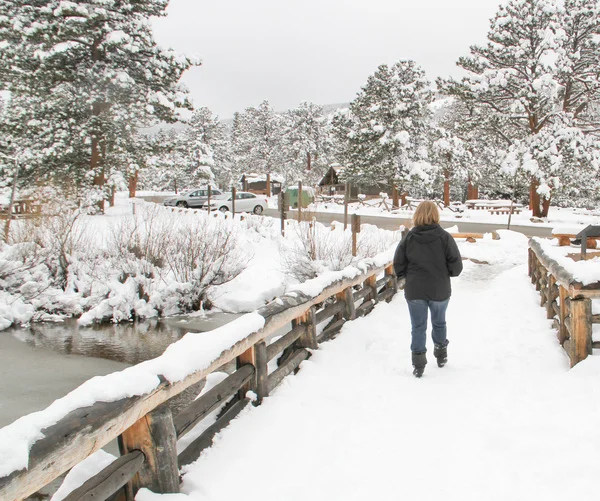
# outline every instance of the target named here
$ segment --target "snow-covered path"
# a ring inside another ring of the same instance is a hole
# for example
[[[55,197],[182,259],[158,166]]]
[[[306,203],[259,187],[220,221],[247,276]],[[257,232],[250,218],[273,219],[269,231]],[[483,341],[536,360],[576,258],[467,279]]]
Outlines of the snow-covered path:
[[[214,446],[185,471],[182,493],[171,499],[216,500],[244,499],[248,501],[337,500],[532,500],[597,499],[598,468],[595,464],[600,446],[599,363],[589,359],[569,372],[567,355],[562,352],[526,273],[525,265],[489,266],[466,262],[464,274],[456,281],[448,313],[449,363],[443,370],[436,367],[430,343],[429,362],[422,380],[412,377],[409,351],[410,325],[405,299],[400,294],[389,304],[380,304],[369,316],[346,324],[337,340],[323,345],[302,367],[298,375],[288,377],[260,407],[248,409],[216,438]],[[155,499],[153,494],[143,490],[137,500]]]

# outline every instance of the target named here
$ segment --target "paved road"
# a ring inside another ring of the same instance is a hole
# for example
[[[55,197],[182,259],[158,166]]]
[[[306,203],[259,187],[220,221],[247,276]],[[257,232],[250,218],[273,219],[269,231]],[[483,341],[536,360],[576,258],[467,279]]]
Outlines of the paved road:
[[[441,223],[441,227],[449,227],[457,225],[462,233],[482,233],[491,232],[500,229],[506,229],[506,224],[499,224],[481,223],[462,221],[446,221]],[[375,225],[382,229],[395,230],[401,225],[407,225],[411,222],[410,218],[394,217],[386,217],[361,215],[361,223]],[[522,233],[529,237],[535,236],[542,237],[547,237],[551,236],[551,228],[532,226],[523,226],[511,225],[511,230]],[[316,215],[317,221],[325,224],[329,224],[333,221],[343,222],[344,215],[327,212],[317,212]],[[279,212],[275,209],[267,209],[264,215],[279,218]],[[292,218],[296,215],[296,211],[292,211],[288,213],[288,218]]]

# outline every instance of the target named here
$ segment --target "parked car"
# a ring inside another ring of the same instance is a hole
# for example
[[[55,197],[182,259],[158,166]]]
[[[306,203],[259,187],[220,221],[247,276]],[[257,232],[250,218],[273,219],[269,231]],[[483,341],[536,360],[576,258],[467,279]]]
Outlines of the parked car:
[[[163,202],[165,206],[177,206],[187,208],[187,207],[194,208],[199,208],[206,204],[208,199],[208,188],[197,188],[197,189],[185,192],[173,197],[167,199]],[[223,196],[223,192],[220,190],[215,188],[211,188],[211,197],[219,197]]]
[[[266,198],[263,196],[258,196],[252,193],[246,192],[237,192],[235,202],[235,212],[250,212],[258,215],[263,213],[268,206]],[[228,196],[224,196],[214,200],[213,202],[211,199],[211,210],[219,210],[223,212],[232,211],[232,197],[230,193]]]

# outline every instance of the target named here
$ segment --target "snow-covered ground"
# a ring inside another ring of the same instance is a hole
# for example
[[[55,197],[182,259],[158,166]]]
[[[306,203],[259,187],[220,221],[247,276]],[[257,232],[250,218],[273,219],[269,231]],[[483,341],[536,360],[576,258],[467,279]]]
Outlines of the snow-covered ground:
[[[512,214],[511,219],[511,225],[520,226],[554,227],[558,225],[585,226],[589,224],[600,224],[600,211],[580,208],[562,208],[551,206],[547,217],[540,220],[532,221],[532,211],[524,207],[519,214]],[[461,204],[455,204],[452,210],[448,208],[441,210],[441,220],[448,222],[470,222],[506,225],[508,218],[508,214],[492,214],[489,210],[479,209],[471,209]],[[349,213],[354,214],[386,217],[399,217],[412,218],[415,210],[407,209],[390,210],[393,201],[389,198],[385,198],[385,206],[382,198],[367,199],[363,203],[357,202],[349,204]],[[340,213],[344,213],[343,198],[337,197],[338,203],[331,201],[313,203],[308,207],[308,211]],[[269,201],[269,205],[272,209],[277,207],[277,197],[272,197]],[[510,204],[510,200],[505,203]]]
[[[118,193],[115,207],[107,208],[104,215],[74,217],[68,212],[56,218],[44,218],[39,226],[32,220],[14,221],[11,231],[11,245],[0,245],[0,330],[13,325],[25,325],[32,321],[60,321],[71,316],[79,318],[80,326],[105,321],[120,322],[140,318],[163,317],[196,311],[208,300],[218,310],[233,313],[252,311],[281,294],[300,279],[323,273],[330,269],[338,270],[350,263],[351,233],[340,227],[329,228],[317,223],[309,231],[307,223],[302,229],[294,219],[287,222],[285,239],[281,236],[279,220],[272,218],[250,215],[214,213],[210,215],[200,210],[166,208],[153,203],[128,199],[126,193]],[[399,233],[366,226],[360,236],[359,257],[371,256],[397,242]],[[312,244],[317,246],[318,260],[307,259]],[[242,272],[232,280],[222,284],[222,275],[236,276],[235,269]],[[63,234],[71,235],[66,243],[61,239]],[[59,258],[61,248],[65,254],[63,262]],[[217,283],[208,283],[216,276]]]
[[[259,407],[249,407],[216,437],[214,445],[184,471],[182,494],[161,496],[142,489],[135,498],[139,501],[220,501],[242,497],[248,500],[363,500],[367,499],[476,500],[596,500],[597,472],[595,461],[600,444],[598,389],[600,357],[590,357],[572,370],[531,284],[526,269],[527,239],[519,234],[501,230],[501,240],[483,239],[474,244],[459,242],[461,253],[466,257],[464,273],[453,281],[453,293],[448,312],[449,364],[441,370],[435,365],[429,340],[429,362],[422,380],[413,378],[410,357],[410,319],[401,293],[390,303],[380,303],[370,315],[346,324],[337,339],[321,346],[295,376],[288,377]],[[63,494],[81,482],[85,471],[97,469],[108,460],[104,454],[68,477]]]

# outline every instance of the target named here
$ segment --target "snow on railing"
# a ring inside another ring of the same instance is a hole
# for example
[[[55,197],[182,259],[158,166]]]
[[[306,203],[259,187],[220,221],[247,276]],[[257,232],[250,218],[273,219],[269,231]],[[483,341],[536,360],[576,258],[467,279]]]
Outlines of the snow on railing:
[[[600,348],[600,342],[593,341],[593,324],[600,324],[600,315],[594,315],[592,311],[592,300],[600,297],[600,257],[594,257],[589,261],[576,261],[566,255],[565,248],[554,245],[549,239],[531,238],[529,245],[529,276],[541,296],[541,306],[546,308],[548,319],[554,319],[553,325],[558,333],[558,340],[569,356],[572,367],[592,353],[592,347]]]
[[[42,411],[26,415],[0,431],[0,499],[22,499],[34,493],[114,439],[119,437],[121,456],[71,494],[68,499],[78,499],[93,492],[96,498],[105,499],[124,487],[130,497],[144,486],[158,493],[179,492],[179,468],[196,460],[203,449],[211,445],[213,436],[230,422],[253,398],[258,405],[285,376],[295,371],[319,344],[335,336],[345,322],[369,313],[376,302],[391,299],[398,289],[392,263],[393,248],[375,257],[363,260],[338,272],[331,272],[307,282],[254,312],[247,314],[220,328],[200,334],[190,333],[169,347],[162,356],[106,376],[92,378]],[[236,370],[174,417],[166,402],[228,363],[236,361]],[[178,455],[175,442],[216,409],[221,409],[220,417]],[[273,342],[270,338],[275,332],[291,322],[291,330]],[[269,373],[269,361],[276,358],[278,368]],[[325,322],[325,326],[317,336],[317,325]]]

